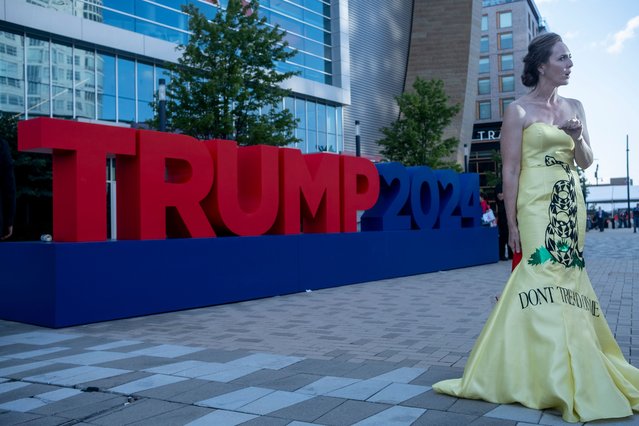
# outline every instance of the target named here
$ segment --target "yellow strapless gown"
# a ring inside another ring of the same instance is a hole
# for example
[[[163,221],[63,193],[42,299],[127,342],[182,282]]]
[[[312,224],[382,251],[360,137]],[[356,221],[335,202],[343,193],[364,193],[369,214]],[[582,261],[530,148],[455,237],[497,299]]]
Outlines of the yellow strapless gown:
[[[542,123],[535,123],[523,131],[521,170],[517,207],[523,258],[511,275],[493,311],[489,317],[471,353],[462,378],[442,381],[432,386],[436,391],[460,397],[507,404],[517,402],[534,409],[559,409],[566,422],[584,422],[597,419],[626,417],[639,409],[639,371],[625,360],[610,330],[584,267],[583,251],[586,221],[586,210],[577,172],[574,166],[574,142],[566,133],[554,126]]]

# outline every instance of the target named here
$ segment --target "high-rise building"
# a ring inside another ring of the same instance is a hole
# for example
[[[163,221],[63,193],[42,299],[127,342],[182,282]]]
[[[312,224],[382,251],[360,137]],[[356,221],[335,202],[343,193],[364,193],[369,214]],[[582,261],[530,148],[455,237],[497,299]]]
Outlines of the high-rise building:
[[[473,127],[472,144],[469,161],[469,171],[480,173],[480,184],[485,191],[488,198],[492,198],[493,190],[499,175],[497,156],[499,149],[500,133],[503,115],[507,105],[530,90],[522,84],[523,61],[529,42],[538,34],[545,31],[545,24],[533,0],[483,0],[482,5],[481,28],[479,55],[479,70],[476,86],[475,122]]]
[[[380,129],[397,118],[398,112],[394,98],[412,85],[415,76],[443,78],[451,101],[462,104],[463,110],[448,129],[448,135],[469,142],[472,128],[475,79],[479,41],[480,0],[420,0],[372,4],[365,0],[262,0],[259,11],[271,25],[279,24],[287,32],[286,39],[299,54],[279,68],[297,70],[301,74],[285,83],[293,90],[293,96],[282,100],[281,107],[291,109],[299,120],[296,135],[303,141],[297,146],[305,152],[355,152],[355,120],[360,122],[362,155],[374,159],[380,159],[378,141],[381,137]],[[0,110],[18,114],[23,118],[46,116],[116,122],[124,125],[144,122],[154,115],[150,105],[160,78],[170,79],[165,64],[177,61],[176,45],[188,41],[188,17],[181,10],[182,5],[194,2],[208,17],[224,10],[228,0],[0,0]]]

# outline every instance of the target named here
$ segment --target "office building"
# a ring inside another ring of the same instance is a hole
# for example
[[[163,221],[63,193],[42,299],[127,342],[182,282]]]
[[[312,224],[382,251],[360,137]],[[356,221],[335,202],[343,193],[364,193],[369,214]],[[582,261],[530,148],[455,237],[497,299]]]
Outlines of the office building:
[[[378,141],[381,137],[380,129],[397,118],[398,112],[394,98],[411,85],[417,75],[444,79],[450,99],[464,108],[448,130],[448,134],[469,141],[473,116],[473,92],[477,63],[480,11],[479,0],[465,0],[452,3],[444,0],[415,0],[411,2],[390,2],[372,5],[364,0],[265,0],[260,2],[260,11],[271,24],[278,24],[287,31],[286,39],[299,53],[280,68],[297,70],[301,74],[285,84],[293,90],[293,96],[282,101],[282,107],[290,108],[300,120],[296,135],[303,141],[297,146],[305,152],[355,152],[355,120],[361,123],[362,156],[380,160]],[[115,122],[126,125],[144,122],[153,117],[152,102],[160,78],[170,79],[165,64],[177,61],[176,45],[188,41],[188,17],[180,10],[183,3],[195,3],[208,17],[224,9],[227,0],[0,0],[0,110],[18,114],[23,118],[45,116]]]
[[[475,85],[476,94],[475,115],[469,164],[469,171],[480,173],[480,183],[488,198],[492,199],[494,186],[499,180],[499,166],[498,158],[500,133],[503,114],[507,105],[530,90],[521,83],[521,75],[523,71],[523,59],[527,52],[527,47],[532,38],[545,30],[545,24],[533,0],[483,0],[482,5],[481,28],[478,78]]]

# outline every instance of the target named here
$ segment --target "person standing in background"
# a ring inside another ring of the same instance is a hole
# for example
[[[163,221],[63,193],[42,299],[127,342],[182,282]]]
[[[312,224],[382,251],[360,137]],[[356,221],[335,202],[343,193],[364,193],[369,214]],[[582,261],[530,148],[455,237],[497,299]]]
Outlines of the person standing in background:
[[[499,256],[500,260],[510,260],[513,256],[512,250],[508,244],[509,235],[508,230],[508,226],[502,186],[501,183],[495,187],[496,201],[496,214],[499,237],[498,239],[499,243]]]
[[[0,240],[7,240],[13,233],[13,227],[15,214],[16,200],[16,190],[13,163],[8,142],[4,139],[0,138]]]
[[[603,211],[601,207],[598,207],[597,213],[596,214],[597,224],[601,233],[604,231],[605,220],[605,216]]]

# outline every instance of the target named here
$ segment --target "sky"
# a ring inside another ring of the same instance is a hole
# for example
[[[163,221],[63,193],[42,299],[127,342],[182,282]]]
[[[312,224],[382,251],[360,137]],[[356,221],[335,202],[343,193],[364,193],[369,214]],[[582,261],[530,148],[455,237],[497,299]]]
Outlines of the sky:
[[[639,185],[639,0],[534,0],[549,30],[560,35],[570,50],[574,64],[569,85],[558,89],[561,96],[579,99],[585,108],[588,130],[595,160],[592,166],[586,170],[586,176],[589,184],[595,184],[595,171],[598,164],[599,184],[608,183],[611,177],[626,177],[626,135],[629,140],[629,154],[630,177],[635,185]]]

